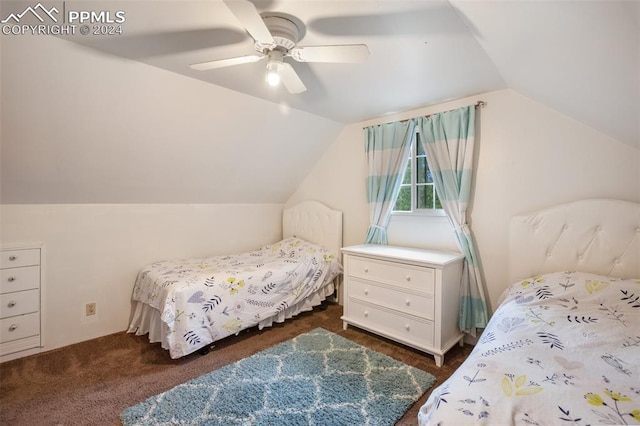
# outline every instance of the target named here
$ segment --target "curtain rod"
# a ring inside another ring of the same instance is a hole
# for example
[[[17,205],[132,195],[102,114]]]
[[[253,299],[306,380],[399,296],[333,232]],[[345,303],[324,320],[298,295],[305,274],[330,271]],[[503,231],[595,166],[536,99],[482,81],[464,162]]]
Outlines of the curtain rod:
[[[487,105],[485,101],[479,101],[474,105],[476,109],[479,108],[483,108]],[[418,117],[414,117],[408,119],[393,121],[396,122],[406,122]],[[425,118],[429,118],[434,114],[427,114],[429,115],[424,115]],[[443,111],[438,113],[444,113],[449,112],[454,110],[456,109],[452,109],[452,110]],[[385,123],[376,124],[378,125],[392,123],[390,122]],[[367,127],[363,127],[363,129],[367,129],[365,128],[370,127],[372,126],[365,126]],[[374,126],[376,125],[371,125]]]

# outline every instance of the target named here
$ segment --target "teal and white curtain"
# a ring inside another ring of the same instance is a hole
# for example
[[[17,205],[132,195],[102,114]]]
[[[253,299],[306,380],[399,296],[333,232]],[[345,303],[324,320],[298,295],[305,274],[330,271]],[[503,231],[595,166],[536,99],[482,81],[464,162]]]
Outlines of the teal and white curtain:
[[[471,231],[467,223],[466,212],[470,196],[473,167],[475,128],[475,107],[472,105],[454,110],[415,119],[419,129],[420,139],[426,154],[428,164],[433,174],[434,184],[443,208],[455,232],[458,245],[465,258],[461,288],[460,313],[459,328],[475,337],[477,329],[485,328],[488,318],[484,289],[479,268],[477,253]]]
[[[415,123],[411,120],[406,122],[398,122],[379,125],[366,128],[365,143],[365,150],[368,168],[368,175],[366,184],[367,192],[367,199],[370,215],[370,224],[366,237],[366,243],[387,245],[387,228],[392,211],[402,183],[403,173],[408,161],[410,148],[415,129]]]

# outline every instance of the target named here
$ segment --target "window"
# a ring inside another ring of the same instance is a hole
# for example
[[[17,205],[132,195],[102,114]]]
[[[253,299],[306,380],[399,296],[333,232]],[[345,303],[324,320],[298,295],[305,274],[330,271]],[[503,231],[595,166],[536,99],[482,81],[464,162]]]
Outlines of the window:
[[[428,165],[426,155],[416,133],[410,151],[410,157],[406,168],[398,197],[393,210],[394,213],[410,213],[444,215],[444,213],[434,185],[433,177]]]

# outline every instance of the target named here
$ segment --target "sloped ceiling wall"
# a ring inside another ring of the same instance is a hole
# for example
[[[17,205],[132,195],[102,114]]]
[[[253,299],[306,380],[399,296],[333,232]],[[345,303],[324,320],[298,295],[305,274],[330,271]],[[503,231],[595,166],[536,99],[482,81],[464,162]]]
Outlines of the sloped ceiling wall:
[[[476,39],[499,71],[507,87],[549,106],[622,142],[640,149],[640,1],[484,1],[450,0],[473,31]]]
[[[1,202],[6,204],[91,203],[282,203],[288,198],[326,147],[335,139],[343,125],[331,120],[121,58],[105,55],[73,43],[51,37],[20,37],[2,38],[1,119],[2,165],[1,170]]]

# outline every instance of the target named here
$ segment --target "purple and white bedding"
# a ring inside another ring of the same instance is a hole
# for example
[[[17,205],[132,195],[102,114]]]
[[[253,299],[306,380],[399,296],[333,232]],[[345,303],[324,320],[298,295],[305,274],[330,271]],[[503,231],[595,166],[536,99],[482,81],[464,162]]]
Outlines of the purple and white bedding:
[[[419,425],[453,425],[470,424],[507,425],[511,424],[550,425],[640,424],[640,279],[625,280],[578,272],[562,272],[533,277],[513,284],[503,294],[502,301],[469,357],[451,377],[434,390],[419,412]]]
[[[213,342],[252,326],[270,326],[273,321],[280,322],[300,312],[312,309],[334,291],[333,279],[343,271],[336,255],[316,244],[292,237],[256,250],[237,255],[173,261],[164,261],[151,264],[139,272],[133,291],[133,301],[137,303],[133,319],[128,331],[139,335],[149,333],[150,342],[161,342],[172,358],[178,358],[193,352]]]

